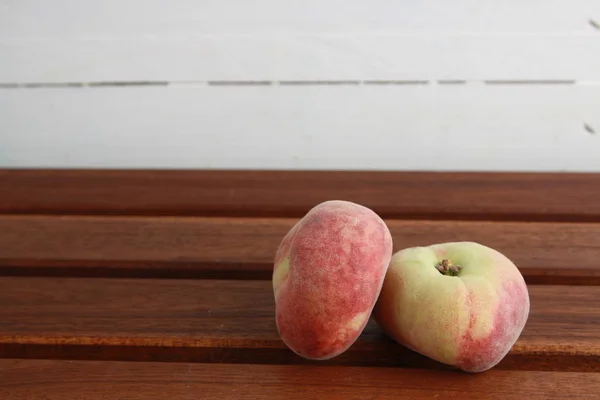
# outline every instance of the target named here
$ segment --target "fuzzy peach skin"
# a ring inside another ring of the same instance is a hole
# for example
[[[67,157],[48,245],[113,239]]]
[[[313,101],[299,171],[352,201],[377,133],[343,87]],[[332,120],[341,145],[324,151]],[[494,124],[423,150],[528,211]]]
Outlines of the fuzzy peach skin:
[[[393,251],[390,231],[382,219],[370,209],[355,203],[339,200],[331,200],[319,204],[310,210],[284,237],[276,253],[272,280],[275,299],[277,328],[283,342],[298,355],[308,359],[323,360],[335,357],[347,350],[357,339],[367,323],[380,291]]]
[[[373,312],[374,318],[387,335],[399,343],[425,356],[468,372],[481,372],[493,367],[505,357],[520,335],[528,318],[530,305],[527,287],[519,270],[507,257],[492,248],[473,242],[450,242],[424,247],[415,247],[402,250],[393,255],[379,298]],[[461,268],[457,275],[443,275],[436,267],[443,260],[447,260]]]

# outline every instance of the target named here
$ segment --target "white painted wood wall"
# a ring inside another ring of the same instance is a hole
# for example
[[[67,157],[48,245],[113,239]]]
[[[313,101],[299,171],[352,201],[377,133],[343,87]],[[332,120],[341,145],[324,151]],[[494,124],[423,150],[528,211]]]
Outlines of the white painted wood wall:
[[[600,0],[404,0],[315,0],[293,1],[259,0],[0,0],[0,167],[74,167],[459,170],[600,171]]]

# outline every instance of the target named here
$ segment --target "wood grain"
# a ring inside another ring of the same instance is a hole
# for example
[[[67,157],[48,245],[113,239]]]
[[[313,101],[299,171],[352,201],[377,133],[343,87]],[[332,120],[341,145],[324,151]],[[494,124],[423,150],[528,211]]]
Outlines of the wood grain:
[[[288,350],[278,336],[274,320],[274,305],[271,283],[266,281],[164,280],[0,277],[0,353],[3,358],[56,358],[153,361],[190,361],[240,363],[303,364],[380,366],[400,366],[418,368],[447,369],[447,367],[412,352],[386,338],[375,323],[371,322],[361,337],[347,352],[332,360],[321,362],[303,360]],[[498,369],[584,371],[600,372],[600,310],[595,306],[600,294],[600,286],[531,286],[529,287],[532,306],[530,318],[522,335],[507,357],[498,365]]]
[[[13,275],[168,277],[189,277],[243,279],[271,279],[273,256],[280,240],[298,219],[269,218],[76,216],[0,216],[0,274]],[[386,220],[393,236],[396,250],[406,247],[458,240],[474,240],[495,248],[504,253],[518,265],[529,283],[576,284],[600,284],[600,265],[597,260],[600,246],[600,223],[505,222],[394,220]]]
[[[106,170],[14,170],[0,170],[0,213],[184,215],[213,216],[262,216],[299,217],[319,202],[332,199],[343,199],[358,202],[373,209],[385,218],[402,218],[504,220],[600,221],[600,174],[588,173],[410,172],[366,171],[300,171]]]
[[[177,400],[205,398],[210,399],[283,399],[287,400],[326,399],[362,400],[369,399],[457,399],[488,399],[492,400],[519,399],[591,400],[600,397],[600,374],[591,373],[489,370],[485,373],[472,375],[453,371],[437,371],[418,369],[359,367],[341,367],[270,365],[243,365],[168,363],[26,360],[0,360],[0,398],[13,400],[83,398],[91,400],[114,399],[164,399]]]

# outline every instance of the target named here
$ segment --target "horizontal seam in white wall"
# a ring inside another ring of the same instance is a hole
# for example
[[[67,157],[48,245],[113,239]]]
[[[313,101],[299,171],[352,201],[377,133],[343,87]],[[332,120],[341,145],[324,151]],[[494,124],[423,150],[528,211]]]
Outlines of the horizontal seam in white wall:
[[[274,86],[278,85],[291,86],[334,86],[347,85],[351,86],[362,85],[462,85],[474,84],[495,85],[600,85],[600,81],[580,81],[572,79],[540,80],[504,80],[500,79],[477,81],[459,79],[429,80],[400,80],[272,80],[230,80],[186,81],[109,81],[87,82],[34,82],[12,83],[0,83],[0,89],[25,89],[48,88],[119,87],[154,86],[195,86],[199,85],[214,86]]]

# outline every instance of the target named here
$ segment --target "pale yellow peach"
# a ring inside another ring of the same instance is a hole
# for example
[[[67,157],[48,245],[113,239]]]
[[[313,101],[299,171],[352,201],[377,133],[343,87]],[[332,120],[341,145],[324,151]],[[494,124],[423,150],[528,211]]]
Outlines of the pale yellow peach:
[[[417,247],[401,250],[393,255],[380,296],[373,312],[377,322],[389,336],[408,348],[433,359],[469,372],[480,372],[493,367],[504,358],[521,334],[528,318],[530,305],[527,287],[519,270],[508,258],[496,250],[478,243],[470,242],[452,242],[423,247]]]

